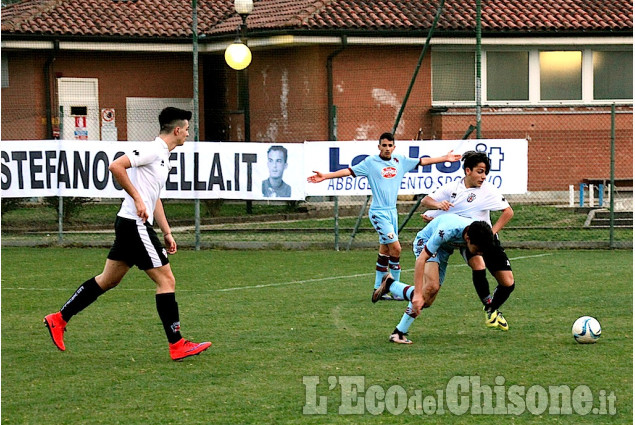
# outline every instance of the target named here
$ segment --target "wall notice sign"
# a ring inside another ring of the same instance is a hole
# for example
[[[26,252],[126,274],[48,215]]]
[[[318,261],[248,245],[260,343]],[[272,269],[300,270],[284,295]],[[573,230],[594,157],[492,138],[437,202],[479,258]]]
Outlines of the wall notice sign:
[[[101,110],[102,121],[102,125],[110,124],[114,125],[115,123],[115,110],[112,108],[105,108]]]
[[[75,127],[74,136],[76,140],[88,140],[87,121],[87,116],[75,116]]]

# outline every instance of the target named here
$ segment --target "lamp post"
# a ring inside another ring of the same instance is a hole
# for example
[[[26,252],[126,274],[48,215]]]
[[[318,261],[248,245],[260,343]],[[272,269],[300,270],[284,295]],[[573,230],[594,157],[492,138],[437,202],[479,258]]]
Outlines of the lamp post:
[[[249,74],[247,68],[251,62],[252,56],[251,52],[247,45],[247,18],[253,10],[253,0],[234,0],[234,6],[235,10],[240,16],[242,20],[240,27],[240,37],[233,43],[228,46],[225,52],[225,59],[227,64],[233,69],[239,71],[238,77],[239,95],[239,109],[243,109],[244,123],[244,142],[251,142],[250,117],[249,82]],[[252,201],[247,200],[247,213],[252,214]]]

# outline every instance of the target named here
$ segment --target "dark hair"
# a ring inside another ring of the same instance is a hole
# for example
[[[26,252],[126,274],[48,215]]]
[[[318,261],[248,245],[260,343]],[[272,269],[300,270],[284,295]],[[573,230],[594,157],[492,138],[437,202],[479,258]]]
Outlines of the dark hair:
[[[173,107],[165,107],[159,115],[160,133],[165,134],[171,132],[174,128],[178,126],[177,121],[181,121],[190,120],[192,116],[192,112],[185,110]]]
[[[487,222],[483,221],[475,221],[468,226],[466,233],[469,238],[471,243],[475,245],[482,251],[486,251],[493,246],[494,242],[494,238],[491,226]]]
[[[385,132],[380,136],[379,141],[381,144],[381,140],[385,139],[394,142],[394,138],[393,134],[389,132]]]
[[[268,156],[271,151],[279,151],[283,153],[284,161],[284,163],[287,163],[287,149],[284,147],[280,145],[274,145],[270,147],[267,152],[267,154]]]
[[[485,169],[486,174],[489,174],[491,164],[489,159],[486,153],[482,152],[472,151],[467,151],[462,155],[462,159],[464,162],[463,166],[463,170],[466,170],[467,168],[472,169],[480,163],[484,163],[486,170]]]

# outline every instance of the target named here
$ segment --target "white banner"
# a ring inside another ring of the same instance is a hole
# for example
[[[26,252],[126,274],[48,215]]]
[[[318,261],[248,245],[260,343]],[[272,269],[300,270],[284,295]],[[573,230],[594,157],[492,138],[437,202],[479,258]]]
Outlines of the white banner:
[[[161,197],[165,198],[188,199],[301,200],[308,196],[366,195],[371,193],[366,178],[349,177],[331,180],[311,185],[305,181],[314,171],[329,172],[349,167],[378,152],[377,141],[281,143],[189,142],[170,153],[170,173]],[[123,198],[122,188],[115,183],[108,169],[109,164],[122,154],[145,142],[125,142],[55,140],[51,141],[0,141],[0,181],[3,197],[44,197],[49,196]],[[492,165],[488,179],[505,194],[525,193],[527,189],[527,141],[523,139],[497,140],[466,140],[398,141],[395,152],[415,158],[423,156],[443,156],[451,149],[460,154],[468,150],[484,151],[489,155]],[[441,185],[464,176],[460,162],[419,167],[404,177],[400,194],[430,193]]]
[[[470,150],[485,151],[491,160],[491,169],[487,179],[505,194],[518,194],[527,192],[527,169],[528,144],[526,139],[480,139],[471,140],[396,141],[395,153],[414,158],[425,156],[432,157],[444,156],[451,149],[458,155]],[[360,162],[368,155],[375,155],[379,153],[377,141],[331,142],[305,142],[305,168],[307,176],[313,175],[313,171],[331,172],[350,167]],[[461,162],[435,164],[424,167],[418,167],[403,178],[400,194],[427,194],[450,181],[462,178],[464,174]],[[317,184],[307,184],[306,191],[307,196],[371,195],[366,177],[349,177],[327,180]]]
[[[303,169],[303,144],[296,143],[276,144],[252,143],[189,142],[175,149],[170,154],[170,173],[161,197],[166,198],[189,199],[211,199],[215,198],[253,200],[275,199],[300,200],[305,198],[304,190],[306,178]],[[138,144],[148,142],[122,142],[55,140],[51,141],[1,141],[0,164],[2,197],[44,197],[48,196],[79,197],[123,197],[123,190],[114,181],[108,169],[109,164],[122,154],[131,150]]]

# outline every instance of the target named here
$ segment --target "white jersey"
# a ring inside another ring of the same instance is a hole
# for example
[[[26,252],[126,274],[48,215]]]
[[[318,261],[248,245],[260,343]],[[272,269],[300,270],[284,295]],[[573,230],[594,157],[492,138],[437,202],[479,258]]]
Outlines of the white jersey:
[[[429,196],[438,202],[447,201],[454,205],[447,212],[456,214],[463,217],[484,221],[491,225],[490,215],[490,211],[499,211],[508,208],[509,204],[501,193],[491,183],[484,181],[481,187],[466,188],[464,178],[457,181],[449,183],[439,188]],[[442,210],[428,210],[424,214],[433,218],[446,212]]]
[[[166,143],[159,136],[152,142],[144,143],[142,147],[138,147],[130,152],[126,153],[131,163],[132,167],[126,170],[132,183],[142,198],[148,213],[148,220],[149,224],[153,225],[155,207],[161,191],[165,184],[170,170],[169,159],[170,152]],[[141,218],[137,216],[137,211],[133,199],[128,193],[124,191],[124,199],[117,215],[126,218],[141,221]]]

